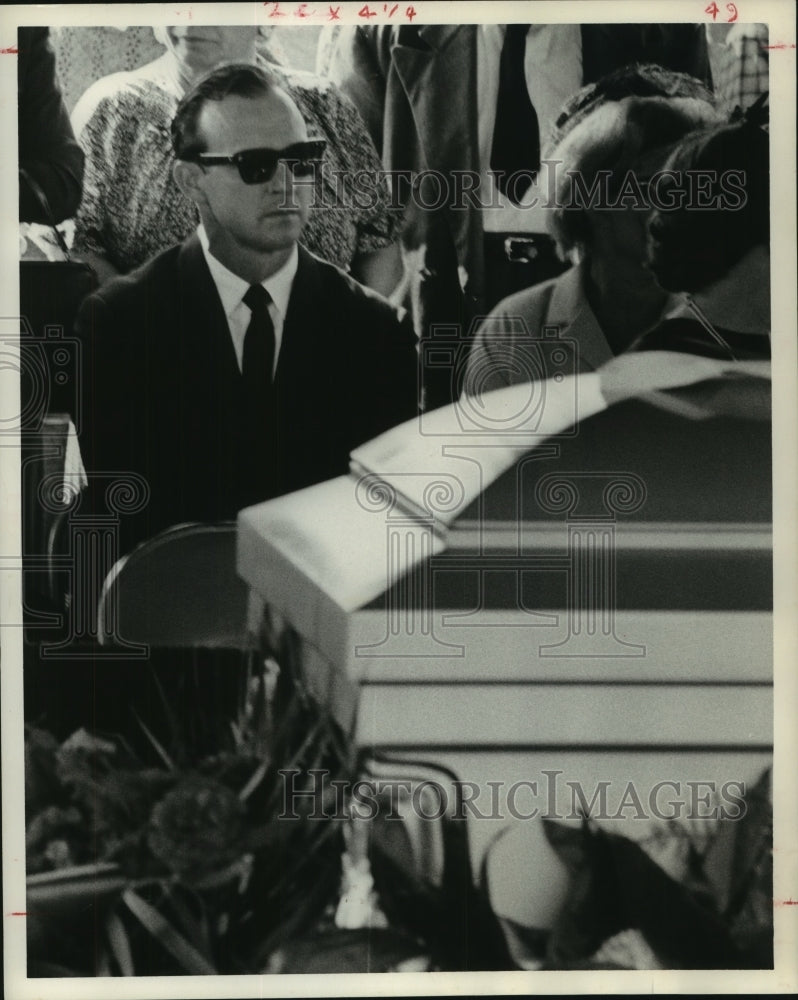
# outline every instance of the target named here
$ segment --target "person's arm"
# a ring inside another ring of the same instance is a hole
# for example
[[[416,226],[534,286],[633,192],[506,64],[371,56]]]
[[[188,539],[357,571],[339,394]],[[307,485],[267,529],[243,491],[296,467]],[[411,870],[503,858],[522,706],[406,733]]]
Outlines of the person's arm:
[[[385,91],[387,71],[384,54],[391,29],[342,26],[325,52],[324,72],[356,106],[378,152],[382,156]]]
[[[152,356],[146,345],[145,313],[130,296],[107,296],[100,291],[88,297],[80,307],[75,329],[80,349],[80,382],[78,388],[77,438],[85,474],[85,488],[80,504],[81,515],[106,519],[110,513],[119,519],[117,541],[109,551],[97,554],[97,561],[92,571],[104,575],[116,559],[162,526],[153,512],[151,493],[157,478],[152,472],[151,459],[153,444],[146,412],[152,401],[149,362]]]
[[[77,212],[81,197],[84,159],[82,151],[75,138],[56,78],[54,53],[49,43],[48,28],[19,28],[19,61],[18,65],[19,93],[18,129],[19,133],[19,165],[44,191],[56,224],[72,216]],[[45,223],[50,222],[36,197],[20,176],[19,207],[19,221]]]
[[[75,259],[87,262],[93,269],[96,275],[98,282],[98,286],[101,286],[114,277],[118,276],[121,273],[109,259],[107,256],[87,246],[82,246],[75,249],[73,256]]]
[[[102,295],[95,293],[86,298],[79,309],[75,325],[75,334],[79,342],[80,358],[77,410],[72,416],[75,424],[84,468],[89,475],[113,466],[108,447],[110,439],[109,432],[111,426],[122,427],[123,412],[118,408],[121,396],[115,370],[109,330],[113,330],[113,321]]]
[[[416,336],[409,315],[400,316],[397,311],[382,302],[377,302],[371,318],[361,326],[358,354],[362,360],[361,397],[358,420],[363,422],[357,435],[358,443],[366,441],[401,423],[417,417],[419,410],[419,359]]]
[[[112,228],[109,212],[109,188],[113,189],[113,170],[124,150],[116,140],[115,116],[112,112],[110,98],[103,98],[101,89],[95,84],[80,98],[72,114],[72,123],[85,154],[84,194],[76,217],[73,251],[75,257],[88,262],[95,270],[100,286],[121,272],[111,257],[108,235]]]
[[[356,197],[349,195],[348,200],[342,207],[348,214],[355,229],[356,241],[352,258],[349,262],[349,271],[356,280],[388,297],[394,292],[403,275],[402,255],[399,245],[402,211],[392,200],[392,193],[377,151],[357,107],[333,82],[319,79],[314,104],[324,132],[329,138],[329,149],[336,167],[352,180]]]
[[[131,295],[109,294],[101,290],[90,294],[80,306],[75,326],[80,352],[80,383],[78,387],[79,408],[75,422],[86,471],[90,478],[93,473],[146,474],[147,451],[144,439],[143,414],[150,401],[148,376],[151,353],[147,348],[145,310],[141,307],[147,296],[137,300]]]
[[[403,276],[403,268],[401,251],[399,245],[395,243],[388,246],[357,254],[351,266],[351,274],[358,281],[389,298],[396,291]]]

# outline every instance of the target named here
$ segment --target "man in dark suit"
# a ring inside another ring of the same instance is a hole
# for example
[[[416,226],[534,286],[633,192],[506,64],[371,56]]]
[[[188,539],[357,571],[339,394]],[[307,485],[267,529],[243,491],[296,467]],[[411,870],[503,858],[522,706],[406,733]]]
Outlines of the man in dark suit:
[[[109,473],[135,473],[147,480],[149,503],[133,517],[123,518],[123,549],[175,522],[231,519],[242,507],[347,472],[349,450],[417,412],[416,337],[387,301],[298,246],[312,194],[309,174],[322,149],[308,140],[305,123],[291,99],[254,66],[229,65],[210,73],[183,98],[172,125],[176,182],[197,205],[202,225],[185,243],[165,251],[133,273],[110,282],[84,302],[78,322],[83,357],[79,438],[89,481],[88,508],[102,514]]]

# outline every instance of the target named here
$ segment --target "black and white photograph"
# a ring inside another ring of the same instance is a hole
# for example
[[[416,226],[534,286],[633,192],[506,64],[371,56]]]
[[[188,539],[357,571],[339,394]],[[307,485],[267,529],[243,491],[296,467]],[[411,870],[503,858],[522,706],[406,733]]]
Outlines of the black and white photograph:
[[[650,993],[791,993],[798,989],[798,798],[795,786],[798,626],[798,339],[796,301],[795,8],[785,0],[670,2],[280,3],[7,6],[0,14],[0,117],[11,142],[0,155],[3,267],[0,348],[0,588],[4,973],[7,998],[186,997]]]

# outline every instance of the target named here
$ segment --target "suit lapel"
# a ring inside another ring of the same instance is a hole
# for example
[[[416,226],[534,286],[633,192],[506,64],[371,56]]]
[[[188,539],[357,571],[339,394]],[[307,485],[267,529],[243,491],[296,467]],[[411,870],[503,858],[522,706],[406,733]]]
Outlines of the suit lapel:
[[[307,380],[320,353],[324,353],[324,339],[320,326],[324,313],[325,304],[323,300],[321,275],[317,262],[303,247],[299,246],[299,259],[283,327],[282,339],[276,372],[275,387],[278,395],[290,386],[296,391],[299,379]]]
[[[330,299],[330,289],[320,262],[300,246],[299,261],[286,313],[274,387],[274,421],[271,439],[279,492],[299,488],[326,476],[325,456],[329,453],[331,429],[337,426],[349,401],[339,395],[346,392],[341,364],[346,348],[337,341],[341,333],[335,304]]]
[[[225,459],[225,449],[229,449],[242,438],[243,398],[241,391],[241,376],[226,317],[214,282],[209,270],[198,238],[193,236],[182,246],[178,259],[178,291],[179,313],[177,324],[180,334],[177,346],[176,370],[172,376],[177,403],[181,408],[183,425],[194,428],[191,439],[204,440],[210,454]]]
[[[566,271],[554,282],[552,295],[545,319],[546,324],[558,327],[566,340],[576,341],[578,353],[577,370],[586,371],[595,370],[614,356],[584,292],[586,265],[583,263]]]
[[[220,373],[231,379],[240,374],[226,317],[214,282],[207,265],[198,236],[194,234],[183,244],[178,257],[178,273],[183,345],[188,363],[192,357],[216,380],[221,383]]]

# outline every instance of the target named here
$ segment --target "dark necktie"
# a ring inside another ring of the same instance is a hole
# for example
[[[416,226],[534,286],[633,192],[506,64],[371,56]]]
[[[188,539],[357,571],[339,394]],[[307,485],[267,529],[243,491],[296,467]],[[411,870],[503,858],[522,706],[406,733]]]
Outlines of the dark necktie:
[[[275,339],[274,328],[269,309],[272,297],[261,285],[251,285],[242,300],[251,309],[251,318],[245,335],[243,351],[242,370],[245,397],[254,414],[260,411],[266,413],[271,394],[272,376],[275,348]]]
[[[531,176],[519,177],[511,182],[512,175],[519,171],[536,172],[540,166],[540,143],[538,118],[528,92],[524,63],[528,25],[506,25],[499,66],[499,85],[490,166],[497,175],[497,183],[500,190],[517,204],[531,182]]]
[[[242,439],[239,443],[240,452],[239,471],[241,490],[238,496],[239,507],[265,500],[274,494],[275,452],[278,430],[275,419],[272,374],[275,351],[274,327],[269,311],[270,295],[262,286],[252,285],[246,292],[242,300],[251,309],[251,318],[245,334],[242,363],[243,398],[245,422]]]

